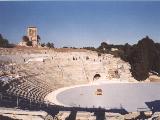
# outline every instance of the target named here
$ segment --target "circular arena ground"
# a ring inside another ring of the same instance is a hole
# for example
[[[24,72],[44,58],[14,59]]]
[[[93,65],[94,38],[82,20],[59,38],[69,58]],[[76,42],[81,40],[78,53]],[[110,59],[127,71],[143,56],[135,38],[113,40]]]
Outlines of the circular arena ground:
[[[160,88],[160,83],[110,83],[106,83],[102,84],[84,85],[83,85],[71,87],[63,88],[53,92],[49,94],[46,98],[47,101],[54,103],[58,105],[62,105],[68,107],[72,107],[93,108],[103,108],[107,110],[116,110],[123,109],[127,111],[127,112],[144,111],[153,110],[157,111],[159,110],[160,102],[160,96],[159,92]]]

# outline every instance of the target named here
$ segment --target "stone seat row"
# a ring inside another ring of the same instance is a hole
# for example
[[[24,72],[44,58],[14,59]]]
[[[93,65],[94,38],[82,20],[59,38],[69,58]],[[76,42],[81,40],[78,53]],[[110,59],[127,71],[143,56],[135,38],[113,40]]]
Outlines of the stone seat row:
[[[34,82],[26,81],[26,80],[22,82],[20,82],[17,80],[13,82],[10,85],[9,90],[8,88],[7,92],[16,96],[22,97],[26,99],[40,101],[44,101],[45,96],[53,90],[51,89],[49,88],[51,87],[45,87],[48,85],[44,85],[44,87],[42,83],[37,84],[39,85],[32,83]]]

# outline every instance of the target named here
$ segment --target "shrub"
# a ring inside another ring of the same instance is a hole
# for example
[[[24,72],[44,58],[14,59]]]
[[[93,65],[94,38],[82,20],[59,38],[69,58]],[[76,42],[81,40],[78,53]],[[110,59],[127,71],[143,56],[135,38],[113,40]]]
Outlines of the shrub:
[[[32,46],[32,41],[29,41],[25,44],[28,46]]]

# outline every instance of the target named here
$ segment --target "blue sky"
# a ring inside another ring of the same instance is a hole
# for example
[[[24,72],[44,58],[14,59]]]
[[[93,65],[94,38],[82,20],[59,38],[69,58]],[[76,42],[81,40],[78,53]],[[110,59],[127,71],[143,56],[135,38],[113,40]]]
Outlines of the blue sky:
[[[50,41],[54,43],[56,47],[70,46],[81,47],[86,46],[90,46],[99,47],[100,43],[104,41],[113,44],[123,44],[127,43],[131,44],[138,43],[136,42],[147,35],[149,35],[156,42],[160,42],[160,2],[153,2],[149,1],[139,2],[130,2],[124,1],[118,2],[104,1],[102,2],[94,1],[73,2],[75,1],[65,2],[64,1],[58,2],[54,1],[42,2],[27,2],[23,1],[19,2],[4,2],[0,1],[0,33],[12,43],[19,43],[23,35],[26,35],[26,28],[29,26],[36,26],[42,42],[46,42]]]

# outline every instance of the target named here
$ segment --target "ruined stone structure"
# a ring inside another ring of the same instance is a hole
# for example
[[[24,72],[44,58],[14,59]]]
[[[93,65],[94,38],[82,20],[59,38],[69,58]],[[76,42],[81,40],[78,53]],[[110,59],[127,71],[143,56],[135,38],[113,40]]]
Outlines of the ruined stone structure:
[[[38,34],[38,29],[35,27],[28,27],[27,30],[27,36],[29,39],[29,41],[32,41],[32,45],[33,47],[37,47],[40,46],[40,38]],[[22,40],[18,45],[23,46],[27,46],[27,42]]]
[[[38,33],[37,35],[38,31],[36,27],[28,27],[27,30],[27,35],[30,41],[32,41],[32,45],[34,46],[38,46],[39,44]]]

